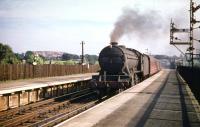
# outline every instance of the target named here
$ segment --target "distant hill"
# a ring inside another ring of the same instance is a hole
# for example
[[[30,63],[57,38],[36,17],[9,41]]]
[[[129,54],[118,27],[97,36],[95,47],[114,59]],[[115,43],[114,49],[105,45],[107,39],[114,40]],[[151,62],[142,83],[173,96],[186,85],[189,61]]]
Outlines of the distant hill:
[[[63,56],[64,52],[48,51],[31,51],[35,54],[37,54],[42,56],[46,58],[47,59],[53,59],[62,58],[62,54]]]

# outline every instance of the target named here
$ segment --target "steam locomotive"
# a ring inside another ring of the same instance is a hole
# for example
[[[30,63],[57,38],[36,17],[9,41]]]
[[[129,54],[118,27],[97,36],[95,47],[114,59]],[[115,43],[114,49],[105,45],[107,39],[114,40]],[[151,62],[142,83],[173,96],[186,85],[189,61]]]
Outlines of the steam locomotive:
[[[127,48],[124,46],[120,45],[119,46],[117,42],[111,42],[111,44],[103,49],[100,53],[98,61],[101,69],[98,75],[93,76],[92,78],[91,85],[92,83],[92,88],[97,90],[98,91],[100,95],[110,92],[128,88],[138,83],[152,75],[156,73],[161,69],[159,61],[151,56],[144,54],[143,54],[136,50],[135,49]]]

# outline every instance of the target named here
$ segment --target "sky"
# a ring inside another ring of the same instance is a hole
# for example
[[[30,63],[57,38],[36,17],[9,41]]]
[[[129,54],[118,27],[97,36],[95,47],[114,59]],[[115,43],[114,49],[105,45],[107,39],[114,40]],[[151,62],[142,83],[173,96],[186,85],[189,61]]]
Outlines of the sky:
[[[98,55],[101,50],[110,43],[110,34],[114,28],[114,24],[122,14],[124,9],[128,8],[131,9],[136,10],[141,13],[155,12],[159,15],[157,19],[154,19],[154,22],[158,22],[162,25],[160,33],[151,37],[143,35],[143,38],[137,36],[134,32],[128,35],[123,36],[119,41],[119,44],[128,47],[136,49],[144,53],[148,50],[152,54],[179,55],[179,53],[174,46],[169,45],[169,26],[171,18],[176,22],[178,26],[183,27],[188,26],[189,16],[189,0],[32,0],[0,0],[0,42],[11,46],[14,52],[22,53],[28,50],[37,51],[59,51],[77,54],[81,54],[81,41],[85,41],[85,54],[94,54]],[[200,3],[200,0],[196,0],[197,3]]]

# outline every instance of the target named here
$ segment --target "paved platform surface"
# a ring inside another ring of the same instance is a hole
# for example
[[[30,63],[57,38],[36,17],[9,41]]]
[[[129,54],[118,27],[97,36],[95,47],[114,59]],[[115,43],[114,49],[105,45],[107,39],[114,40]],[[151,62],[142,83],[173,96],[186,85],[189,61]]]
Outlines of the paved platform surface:
[[[92,75],[98,74],[96,73],[87,73],[85,74],[78,74],[63,76],[50,77],[42,78],[31,79],[15,80],[3,82],[0,82],[0,95],[14,92],[24,90],[39,88],[44,87],[55,85],[58,85],[68,83],[80,81],[84,80],[88,80],[92,78]]]
[[[70,119],[63,122],[55,127],[117,127],[176,127],[200,127],[200,107],[198,103],[191,92],[187,84],[182,80],[179,81],[180,78],[177,78],[175,70],[164,70],[141,83],[133,87],[102,103]]]

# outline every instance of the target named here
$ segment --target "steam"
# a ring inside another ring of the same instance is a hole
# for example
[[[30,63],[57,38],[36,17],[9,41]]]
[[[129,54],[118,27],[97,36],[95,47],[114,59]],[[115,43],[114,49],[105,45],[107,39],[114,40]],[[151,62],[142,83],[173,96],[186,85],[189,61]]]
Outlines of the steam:
[[[161,16],[155,11],[151,11],[144,13],[140,13],[139,11],[128,8],[127,8],[123,10],[123,14],[120,16],[115,24],[114,30],[112,32],[110,36],[111,42],[117,42],[121,37],[125,35],[134,34],[138,35],[139,38],[150,37],[156,36],[161,29],[163,29],[162,26],[161,21]]]

